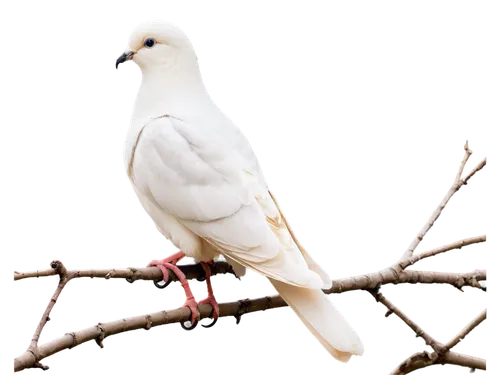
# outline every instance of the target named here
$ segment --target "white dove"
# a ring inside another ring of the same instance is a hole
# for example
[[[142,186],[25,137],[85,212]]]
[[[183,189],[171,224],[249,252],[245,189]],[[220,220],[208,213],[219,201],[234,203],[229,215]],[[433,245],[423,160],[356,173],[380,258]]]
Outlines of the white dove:
[[[116,60],[116,65],[132,59],[142,70],[142,82],[137,97],[125,148],[125,163],[128,176],[141,203],[161,233],[181,251],[161,261],[153,261],[148,265],[160,267],[167,283],[169,268],[178,276],[185,290],[187,299],[185,305],[191,309],[192,328],[199,316],[197,305],[185,277],[175,264],[186,255],[202,263],[205,270],[209,297],[199,303],[211,303],[214,322],[218,315],[218,308],[210,283],[210,269],[206,264],[222,254],[239,274],[248,268],[268,278],[277,291],[331,355],[346,363],[353,354],[362,355],[363,346],[358,336],[321,290],[331,286],[331,279],[298,242],[268,188],[258,162],[248,142],[241,132],[213,103],[204,87],[193,47],[183,32],[170,24],[160,21],[143,23],[132,33],[127,50]]]

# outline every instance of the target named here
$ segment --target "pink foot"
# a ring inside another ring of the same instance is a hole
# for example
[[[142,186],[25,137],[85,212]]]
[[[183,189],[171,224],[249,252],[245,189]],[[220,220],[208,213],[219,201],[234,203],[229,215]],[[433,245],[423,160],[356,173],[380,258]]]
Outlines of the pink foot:
[[[212,295],[207,298],[200,301],[199,302],[198,304],[200,305],[205,304],[210,304],[212,307],[213,308],[211,316],[212,319],[217,319],[219,316],[219,306],[214,296]]]
[[[206,278],[205,285],[205,289],[207,292],[207,297],[203,298],[199,303],[201,305],[208,303],[212,306],[213,311],[212,315],[212,319],[215,320],[219,317],[219,304],[217,301],[217,297],[215,297],[214,289],[212,286],[212,273],[209,266],[205,263],[200,263],[205,271]]]
[[[193,292],[193,288],[188,280],[184,279],[180,284],[182,291],[184,295],[184,302],[182,302],[181,307],[188,307],[191,311],[191,325],[194,326],[195,322],[200,320],[200,314],[198,311],[198,301],[195,296]]]
[[[156,260],[152,261],[148,264],[148,268],[154,266],[159,268],[162,272],[163,276],[164,286],[160,286],[154,283],[161,288],[169,284],[169,274],[168,270],[171,270],[176,275],[185,291],[186,296],[186,300],[183,307],[188,307],[191,311],[190,321],[191,325],[189,326],[185,326],[183,321],[181,324],[184,329],[190,330],[195,328],[200,315],[197,308],[197,303],[193,295],[186,277],[182,271],[175,265],[178,261],[184,257],[183,252],[179,252],[161,261]]]
[[[160,288],[166,287],[169,283],[169,273],[167,268],[172,270],[176,276],[179,271],[184,277],[184,274],[175,265],[185,256],[182,252],[178,252],[162,260],[154,260],[150,262],[147,266],[148,267],[156,266],[162,271],[164,284],[165,285],[161,286],[155,282],[155,285]],[[178,272],[175,271],[174,268],[177,269]]]

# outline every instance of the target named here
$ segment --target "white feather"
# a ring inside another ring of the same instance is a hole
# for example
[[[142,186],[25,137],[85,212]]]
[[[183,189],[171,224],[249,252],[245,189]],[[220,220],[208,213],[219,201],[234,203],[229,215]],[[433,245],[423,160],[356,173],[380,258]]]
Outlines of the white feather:
[[[353,354],[362,354],[363,348],[358,337],[319,288],[331,284],[329,276],[312,258],[298,242],[268,189],[256,157],[244,136],[211,101],[202,83],[195,54],[188,40],[180,30],[164,23],[147,23],[136,30],[132,36],[129,48],[134,54],[134,60],[143,70],[143,81],[139,91],[125,150],[125,160],[127,171],[139,199],[156,224],[159,230],[187,255],[199,261],[206,261],[222,254],[232,263],[240,265],[238,272],[249,268],[269,278],[277,290],[328,351],[339,360],[346,361]],[[158,42],[153,48],[142,48],[141,43],[145,36],[155,38]]]

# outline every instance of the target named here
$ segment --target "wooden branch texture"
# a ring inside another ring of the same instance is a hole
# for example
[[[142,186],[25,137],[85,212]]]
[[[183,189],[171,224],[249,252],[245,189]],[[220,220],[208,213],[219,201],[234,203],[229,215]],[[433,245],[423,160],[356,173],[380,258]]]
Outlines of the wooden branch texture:
[[[106,323],[101,323],[83,330],[69,333],[45,344],[38,347],[38,352],[27,351],[15,359],[15,371],[31,367],[37,362],[62,350],[69,349],[88,341],[95,340],[99,346],[103,347],[102,343],[105,337],[132,330],[141,329],[149,330],[150,328],[162,325],[189,321],[190,317],[190,311],[188,307],[165,311],[161,311],[149,314],[122,319]],[[280,296],[274,296],[272,297],[265,297],[251,300],[247,299],[229,303],[218,304],[220,309],[219,317],[235,316],[237,318],[244,314],[287,306]],[[200,318],[208,318],[211,313],[211,305],[199,305]]]

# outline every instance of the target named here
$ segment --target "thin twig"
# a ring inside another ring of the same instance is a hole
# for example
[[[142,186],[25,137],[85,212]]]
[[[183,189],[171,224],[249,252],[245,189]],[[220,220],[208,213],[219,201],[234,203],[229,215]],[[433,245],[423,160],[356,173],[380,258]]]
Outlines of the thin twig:
[[[486,360],[479,358],[450,351],[453,347],[459,343],[462,339],[482,322],[486,319],[486,310],[485,310],[475,318],[451,340],[445,345],[439,347],[441,351],[436,350],[432,353],[424,352],[414,354],[402,362],[396,369],[392,371],[390,375],[400,375],[407,374],[419,369],[438,364],[452,364],[467,367],[474,369],[486,370]]]
[[[48,367],[43,365],[39,363],[38,346],[38,342],[42,332],[46,324],[50,319],[50,314],[53,308],[57,301],[59,296],[67,283],[70,279],[68,275],[67,271],[64,265],[59,261],[55,261],[51,262],[52,271],[53,269],[60,277],[58,285],[43,314],[33,336],[30,344],[27,350],[33,357],[35,360],[33,367],[40,368],[47,371]]]
[[[464,339],[467,334],[468,334],[487,318],[487,311],[486,309],[482,312],[465,327],[451,340],[445,345],[448,349],[452,349],[455,346],[462,340]]]
[[[369,290],[370,294],[375,298],[377,302],[381,303],[387,307],[389,313],[385,315],[387,316],[393,313],[397,316],[407,325],[415,332],[417,337],[422,337],[427,345],[431,346],[436,352],[444,354],[446,350],[445,350],[444,346],[427,333],[417,324],[412,320],[391,302],[386,298],[382,295],[379,289],[375,289],[373,290]]]
[[[416,333],[416,337],[422,337],[427,345],[432,346],[434,353],[423,352],[414,354],[400,364],[390,375],[400,375],[409,373],[422,368],[437,364],[451,364],[463,366],[473,369],[486,369],[486,360],[466,355],[450,352],[450,349],[460,342],[464,337],[486,319],[486,309],[473,320],[452,339],[445,345],[436,340],[380,293],[380,289],[368,290],[376,300],[384,305],[388,310],[385,316],[387,317],[393,313],[397,316]]]
[[[399,261],[398,266],[399,270],[403,270],[421,260],[430,257],[456,249],[460,249],[464,246],[484,242],[486,241],[486,235],[483,235],[462,240],[454,242],[450,244],[443,246],[414,255],[410,257],[405,258]]]
[[[463,185],[466,185],[468,181],[471,177],[485,166],[487,162],[487,158],[484,158],[467,176],[463,179],[461,180]]]
[[[478,171],[486,165],[486,159],[479,163],[469,175],[463,179],[460,179],[465,166],[472,152],[468,146],[468,142],[464,145],[465,154],[456,177],[452,186],[424,226],[403,255],[400,260],[411,257],[419,244],[438,218],[448,202],[451,198],[463,185],[467,184],[467,181]]]

